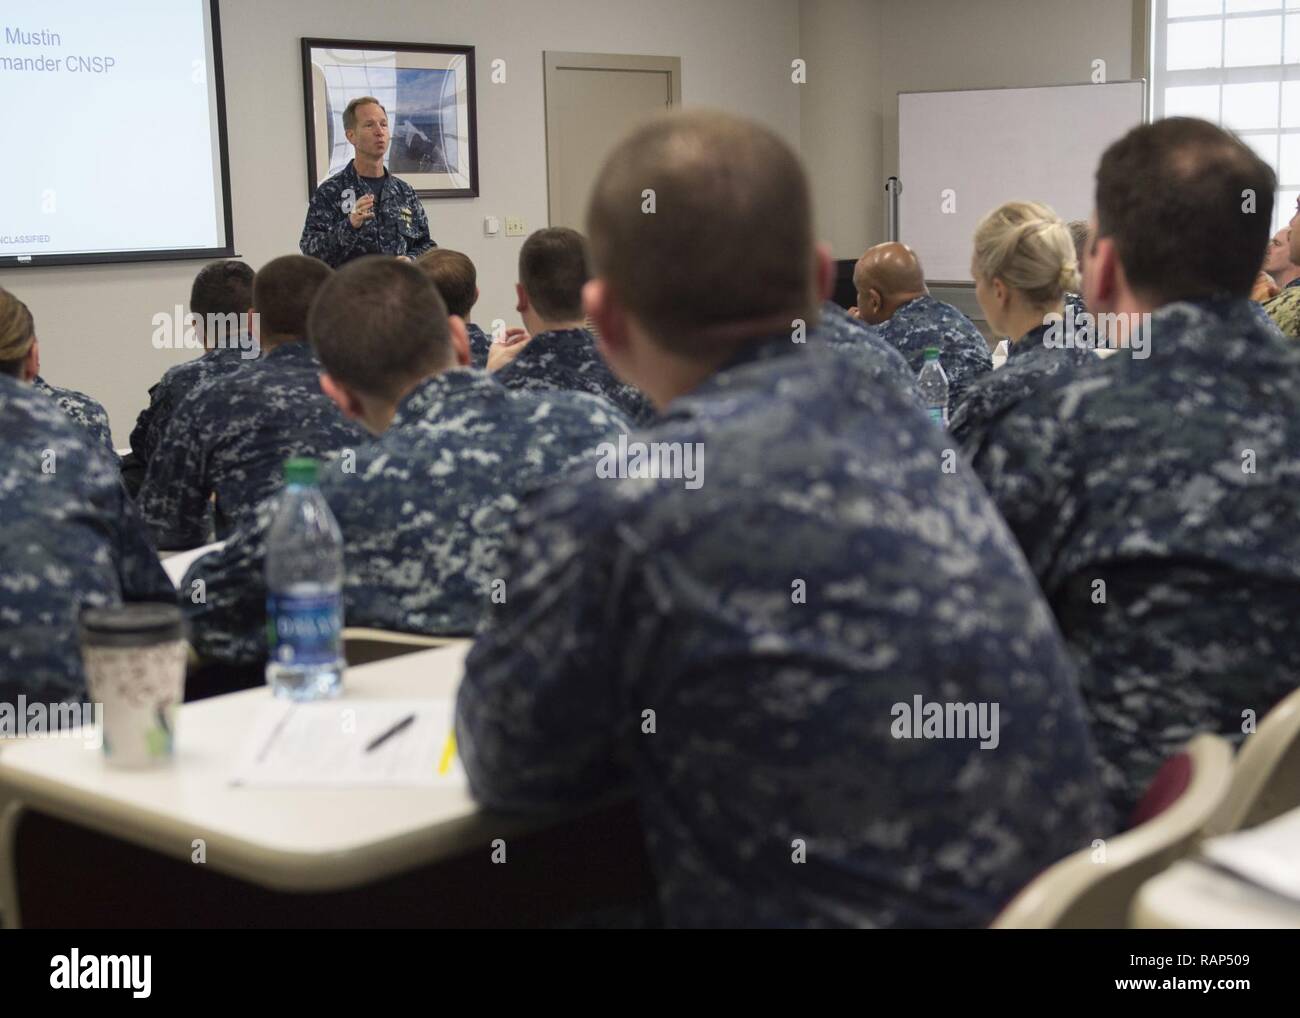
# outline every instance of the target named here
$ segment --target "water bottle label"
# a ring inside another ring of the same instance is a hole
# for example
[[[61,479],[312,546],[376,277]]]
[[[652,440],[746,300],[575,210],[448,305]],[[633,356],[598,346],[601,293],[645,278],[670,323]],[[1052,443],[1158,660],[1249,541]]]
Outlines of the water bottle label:
[[[278,663],[309,666],[335,663],[339,657],[342,626],[342,595],[296,596],[269,594],[267,601],[267,634],[270,659]]]
[[[937,425],[941,427],[946,428],[948,424],[948,412],[946,407],[929,407],[928,413],[932,421]]]

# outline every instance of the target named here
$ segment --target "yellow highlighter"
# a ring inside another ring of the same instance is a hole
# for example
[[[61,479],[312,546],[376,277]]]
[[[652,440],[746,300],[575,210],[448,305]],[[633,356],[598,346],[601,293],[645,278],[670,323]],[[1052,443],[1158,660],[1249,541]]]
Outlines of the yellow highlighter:
[[[446,741],[443,750],[437,770],[438,775],[445,775],[449,770],[456,754],[456,742],[454,730],[449,733]]]

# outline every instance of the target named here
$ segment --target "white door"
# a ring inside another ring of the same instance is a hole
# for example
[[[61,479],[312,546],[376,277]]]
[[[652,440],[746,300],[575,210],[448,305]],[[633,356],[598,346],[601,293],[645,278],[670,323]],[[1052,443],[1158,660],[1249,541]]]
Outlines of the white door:
[[[587,201],[598,171],[614,145],[639,121],[680,103],[680,58],[549,52],[545,53],[545,91],[549,213],[549,224],[583,230]]]

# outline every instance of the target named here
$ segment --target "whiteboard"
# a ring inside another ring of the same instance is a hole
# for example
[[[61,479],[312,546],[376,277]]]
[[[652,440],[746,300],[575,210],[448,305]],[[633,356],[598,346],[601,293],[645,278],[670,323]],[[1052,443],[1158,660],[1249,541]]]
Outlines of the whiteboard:
[[[1095,172],[1104,149],[1145,118],[1145,82],[1140,81],[965,91],[899,93],[900,239],[918,252],[928,280],[971,282],[970,263],[975,226],[984,215],[1010,199],[1046,202],[1063,220],[1088,219],[1092,213]]]

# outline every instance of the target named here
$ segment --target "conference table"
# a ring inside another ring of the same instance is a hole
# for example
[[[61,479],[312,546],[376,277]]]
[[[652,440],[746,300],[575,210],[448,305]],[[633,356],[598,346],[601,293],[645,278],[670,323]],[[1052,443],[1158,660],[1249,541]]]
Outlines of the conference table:
[[[86,739],[18,739],[0,743],[0,912],[7,927],[415,926],[542,925],[582,923],[594,915],[641,915],[654,890],[634,805],[626,794],[539,816],[493,814],[477,807],[462,776],[435,787],[297,788],[235,786],[231,771],[255,717],[273,700],[264,686],[183,705],[177,710],[177,760],[169,767],[139,772],[110,768]],[[434,700],[454,696],[469,646],[468,640],[348,669],[341,703],[389,698]]]

